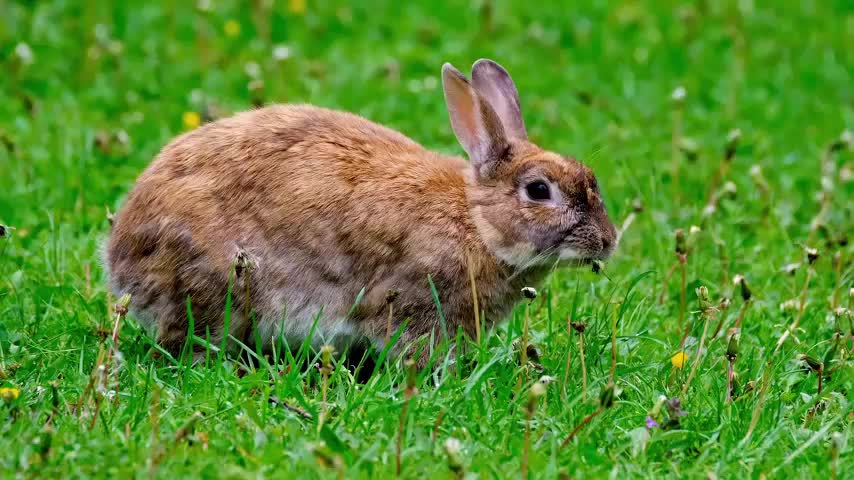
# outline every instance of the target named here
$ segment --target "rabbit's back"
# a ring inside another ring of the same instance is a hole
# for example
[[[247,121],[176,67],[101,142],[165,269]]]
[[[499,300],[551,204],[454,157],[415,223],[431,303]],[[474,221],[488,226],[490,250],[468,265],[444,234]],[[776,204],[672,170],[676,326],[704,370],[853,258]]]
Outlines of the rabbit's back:
[[[158,341],[171,352],[179,351],[187,332],[187,297],[192,308],[197,336],[219,338],[231,271],[236,266],[232,287],[232,319],[229,332],[241,341],[253,340],[245,313],[257,312],[259,334],[266,345],[283,327],[285,335],[298,339],[306,334],[317,317],[321,336],[361,336],[380,327],[373,322],[384,305],[385,291],[424,282],[428,273],[443,278],[442,265],[461,265],[459,245],[466,242],[465,161],[430,153],[404,135],[351,114],[306,106],[276,106],[240,114],[207,125],[182,136],[167,145],[141,177],[116,218],[106,255],[113,291],[132,294],[132,310],[157,333]],[[413,298],[403,295],[401,305],[416,310],[431,298],[424,288]],[[355,322],[345,317],[362,288],[367,291]]]

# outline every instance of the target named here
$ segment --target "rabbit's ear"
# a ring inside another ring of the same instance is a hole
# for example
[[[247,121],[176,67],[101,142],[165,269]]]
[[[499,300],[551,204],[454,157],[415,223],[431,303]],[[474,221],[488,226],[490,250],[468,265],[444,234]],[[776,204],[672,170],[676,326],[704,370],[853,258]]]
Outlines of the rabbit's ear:
[[[443,89],[452,127],[458,140],[467,153],[479,177],[490,177],[499,163],[504,157],[508,147],[507,139],[501,122],[496,113],[485,100],[480,97],[464,75],[447,62],[442,69]]]
[[[508,137],[521,140],[527,140],[527,135],[521,112],[519,97],[515,84],[507,71],[494,61],[487,59],[480,59],[472,67],[472,80],[474,88],[480,97],[487,101],[495,111],[501,122]]]

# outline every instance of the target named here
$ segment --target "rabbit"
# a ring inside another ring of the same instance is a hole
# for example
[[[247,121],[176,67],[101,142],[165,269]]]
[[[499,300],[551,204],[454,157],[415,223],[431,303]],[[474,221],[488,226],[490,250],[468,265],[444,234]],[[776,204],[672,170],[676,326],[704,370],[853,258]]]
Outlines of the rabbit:
[[[116,295],[131,294],[130,310],[167,353],[178,354],[188,336],[188,308],[193,314],[195,334],[218,346],[226,333],[241,342],[269,351],[277,341],[301,342],[311,335],[315,345],[329,344],[341,350],[361,340],[382,348],[403,324],[392,353],[414,355],[420,368],[428,362],[427,348],[411,351],[417,340],[453,335],[460,329],[472,338],[480,333],[474,310],[474,290],[484,331],[503,319],[520,299],[522,287],[539,285],[557,264],[577,266],[610,257],[618,237],[604,205],[592,170],[574,159],[542,149],[528,140],[516,88],[508,72],[493,60],[481,59],[473,65],[471,82],[448,62],[442,66],[442,81],[451,127],[469,160],[430,151],[402,134],[353,114],[306,105],[275,105],[241,113],[203,125],[172,140],[142,173],[113,222],[105,257],[110,287]],[[225,304],[230,288],[232,305],[228,332],[224,331]],[[445,324],[434,301],[430,279],[438,294]]]

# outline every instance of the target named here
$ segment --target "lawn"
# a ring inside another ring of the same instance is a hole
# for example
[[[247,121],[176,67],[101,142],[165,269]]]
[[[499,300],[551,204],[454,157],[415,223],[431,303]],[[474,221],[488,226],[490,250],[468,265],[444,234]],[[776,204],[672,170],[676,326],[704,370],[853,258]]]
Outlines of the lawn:
[[[0,0],[0,381],[0,475],[7,478],[162,477],[282,478],[391,477],[428,478],[557,478],[844,478],[854,470],[852,328],[852,224],[854,96],[854,6],[844,0],[764,2],[548,1],[352,2],[272,1],[110,2]],[[467,351],[452,365],[439,349],[434,367],[410,378],[402,361],[392,358],[369,377],[366,364],[354,375],[337,356],[323,369],[320,354],[303,349],[279,352],[276,359],[223,358],[213,351],[204,367],[161,354],[132,318],[120,319],[119,354],[111,351],[115,299],[107,296],[99,249],[109,230],[108,212],[116,212],[137,176],[168,139],[205,121],[272,102],[305,102],[355,112],[403,132],[429,148],[461,155],[445,110],[439,73],[446,60],[465,71],[480,57],[494,58],[510,71],[517,82],[529,135],[540,144],[588,163],[596,172],[612,219],[626,228],[617,252],[601,271],[559,269],[539,290],[539,296],[477,345],[458,336],[447,343]],[[521,366],[517,349],[527,315],[538,356]]]

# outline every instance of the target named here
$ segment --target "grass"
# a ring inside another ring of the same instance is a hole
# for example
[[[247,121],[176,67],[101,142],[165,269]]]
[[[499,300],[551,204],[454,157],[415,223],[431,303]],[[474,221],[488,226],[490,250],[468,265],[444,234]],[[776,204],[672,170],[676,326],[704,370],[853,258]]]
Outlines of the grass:
[[[852,156],[839,135],[854,125],[852,32],[854,16],[850,3],[837,0],[814,2],[551,2],[525,5],[502,1],[436,3],[375,1],[333,7],[330,2],[197,2],[101,2],[0,0],[0,223],[9,227],[0,242],[0,444],[2,477],[389,477],[400,467],[402,477],[518,477],[524,466],[531,477],[827,478],[853,471],[851,313],[835,313],[832,304],[851,308]],[[460,153],[445,114],[438,76],[444,60],[464,69],[481,56],[504,63],[518,83],[529,133],[539,143],[593,165],[616,223],[633,216],[616,255],[599,275],[586,270],[558,270],[531,307],[530,342],[540,350],[541,371],[519,368],[512,344],[522,336],[524,306],[458,363],[408,377],[402,361],[393,360],[363,384],[335,361],[321,369],[303,366],[321,362],[320,353],[283,351],[279,362],[244,366],[211,352],[209,366],[190,368],[186,360],[154,355],[152,343],[132,320],[120,319],[119,354],[111,353],[114,316],[102,277],[98,248],[108,229],[107,212],[116,210],[139,172],[172,136],[204,119],[270,102],[305,102],[357,112],[443,152]],[[587,391],[583,392],[579,337],[566,318],[584,324],[583,349]],[[746,307],[733,276],[743,275],[752,294]],[[674,231],[685,231],[684,264],[677,257]],[[543,392],[530,386],[542,375],[554,377]],[[775,352],[778,341],[793,321],[799,326]],[[733,365],[733,402],[727,403],[729,365]],[[709,304],[700,305],[694,291],[707,287]],[[741,314],[740,335],[733,341],[728,332]],[[818,249],[818,259],[808,267],[806,246]],[[621,391],[609,409],[596,401]],[[816,372],[804,364],[821,362],[821,394]],[[676,356],[686,327],[685,358]],[[584,421],[565,448],[560,444]]]

